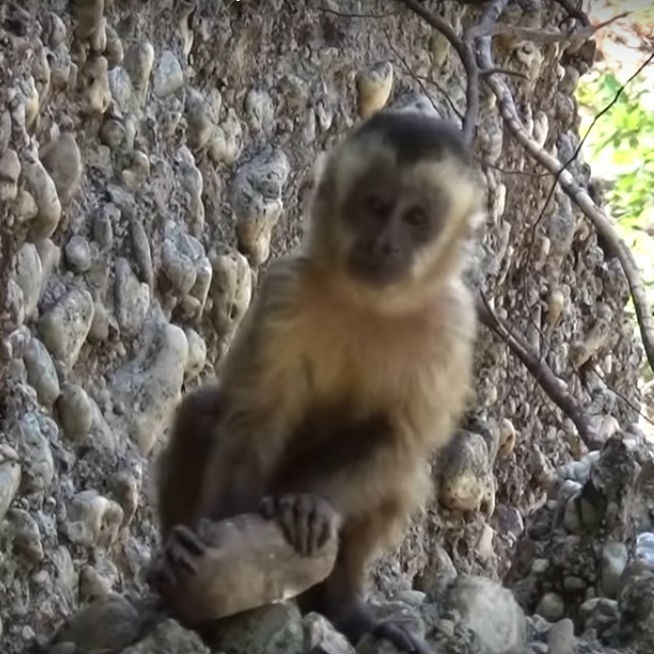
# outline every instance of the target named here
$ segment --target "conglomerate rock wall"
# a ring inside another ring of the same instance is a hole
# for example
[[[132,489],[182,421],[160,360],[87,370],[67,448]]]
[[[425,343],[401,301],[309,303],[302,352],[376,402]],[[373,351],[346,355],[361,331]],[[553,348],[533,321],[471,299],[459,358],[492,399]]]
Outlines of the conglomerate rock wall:
[[[361,118],[383,105],[410,106],[456,120],[465,108],[465,77],[458,57],[442,36],[398,2],[221,1],[161,2],[30,0],[22,4],[3,0],[0,5],[0,627],[3,652],[16,653],[35,636],[50,635],[63,618],[108,593],[145,590],[143,571],[156,540],[149,465],[166,438],[167,420],[180,395],[210,379],[254,293],[267,260],[297,245],[319,155]],[[592,597],[608,598],[616,626],[621,620],[615,583],[607,592],[596,576],[607,556],[601,530],[585,528],[582,491],[599,459],[588,454],[575,429],[498,337],[479,329],[476,394],[459,437],[433,470],[442,497],[415,519],[400,550],[382,558],[374,570],[372,592],[390,597],[413,588],[429,591],[445,572],[505,578],[532,512],[556,514],[529,541],[512,570],[524,608],[553,621],[569,614],[583,631],[579,605]],[[624,311],[628,288],[619,264],[571,202],[557,190],[549,209],[533,227],[551,183],[505,131],[495,102],[484,87],[476,148],[489,213],[483,240],[471,265],[471,283],[483,287],[499,315],[522,333],[589,415],[601,440],[618,439],[630,480],[649,488],[652,465],[639,449],[637,375],[642,351]],[[509,77],[520,113],[535,139],[565,163],[579,142],[574,87],[592,62],[592,53],[566,54],[564,46],[498,38],[495,63],[520,74]],[[512,2],[503,20],[535,29],[555,29],[565,14],[557,2]],[[636,557],[635,533],[651,529],[651,509],[630,504],[637,517],[611,532],[612,551],[624,565]],[[553,583],[545,573],[552,529],[560,549],[584,543],[586,573],[566,573],[563,553],[554,564],[574,582]],[[450,1],[424,3],[460,32],[479,17],[475,6]],[[569,166],[581,185],[593,189],[588,166],[579,158]],[[595,484],[595,498],[607,486],[616,507],[624,498],[605,478]]]

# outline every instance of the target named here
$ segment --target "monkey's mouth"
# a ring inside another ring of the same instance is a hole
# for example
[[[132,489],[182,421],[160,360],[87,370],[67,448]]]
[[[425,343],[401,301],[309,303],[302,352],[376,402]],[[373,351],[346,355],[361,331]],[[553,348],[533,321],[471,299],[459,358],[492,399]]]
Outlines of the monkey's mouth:
[[[378,258],[358,256],[353,256],[350,260],[349,265],[350,271],[354,278],[372,288],[381,289],[400,282],[406,273],[406,266],[403,261],[393,258]]]

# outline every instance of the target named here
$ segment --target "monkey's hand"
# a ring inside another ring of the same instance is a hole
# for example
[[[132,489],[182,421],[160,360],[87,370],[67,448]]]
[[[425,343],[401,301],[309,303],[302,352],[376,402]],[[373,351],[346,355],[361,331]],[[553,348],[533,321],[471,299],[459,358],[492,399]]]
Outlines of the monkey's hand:
[[[200,537],[197,532],[184,525],[177,525],[171,531],[163,546],[163,550],[153,562],[148,572],[147,580],[149,584],[165,595],[166,589],[174,588],[179,582],[182,575],[194,574],[197,570],[197,560],[205,554],[207,545]]]
[[[335,534],[338,528],[340,520],[338,515],[328,501],[316,495],[299,493],[268,496],[263,499],[260,505],[260,511],[263,516],[270,519],[276,519],[281,527],[287,540],[301,556],[311,556],[322,548]]]

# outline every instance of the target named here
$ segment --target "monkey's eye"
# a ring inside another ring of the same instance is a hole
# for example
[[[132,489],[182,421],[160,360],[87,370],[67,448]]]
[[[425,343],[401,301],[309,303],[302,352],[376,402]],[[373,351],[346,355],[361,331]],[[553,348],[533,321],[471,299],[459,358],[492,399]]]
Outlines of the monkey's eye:
[[[366,198],[365,203],[367,210],[376,215],[381,215],[385,213],[387,206],[385,202],[378,196],[371,195]]]
[[[421,208],[416,206],[407,210],[404,215],[404,219],[407,224],[418,227],[424,226],[427,222],[428,218],[426,212]]]

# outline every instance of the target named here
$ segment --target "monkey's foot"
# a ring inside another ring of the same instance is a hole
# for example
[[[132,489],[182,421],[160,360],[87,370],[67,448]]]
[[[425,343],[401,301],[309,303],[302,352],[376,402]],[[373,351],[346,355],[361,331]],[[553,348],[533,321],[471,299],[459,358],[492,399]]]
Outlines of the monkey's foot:
[[[194,574],[197,570],[197,559],[206,553],[206,546],[193,530],[183,525],[178,525],[171,530],[170,534],[164,544],[163,550],[148,572],[148,583],[156,589],[162,591],[167,588],[174,587],[179,581],[182,574]]]
[[[263,516],[272,519],[276,519],[281,527],[288,542],[303,556],[312,555],[323,547],[334,533],[337,527],[338,517],[331,505],[324,499],[312,494],[284,494],[264,497],[260,505],[260,511]]]
[[[433,650],[423,641],[415,636],[404,626],[398,623],[392,622],[380,622],[375,625],[371,633],[374,639],[385,639],[392,643],[398,650],[412,654],[434,654]]]

